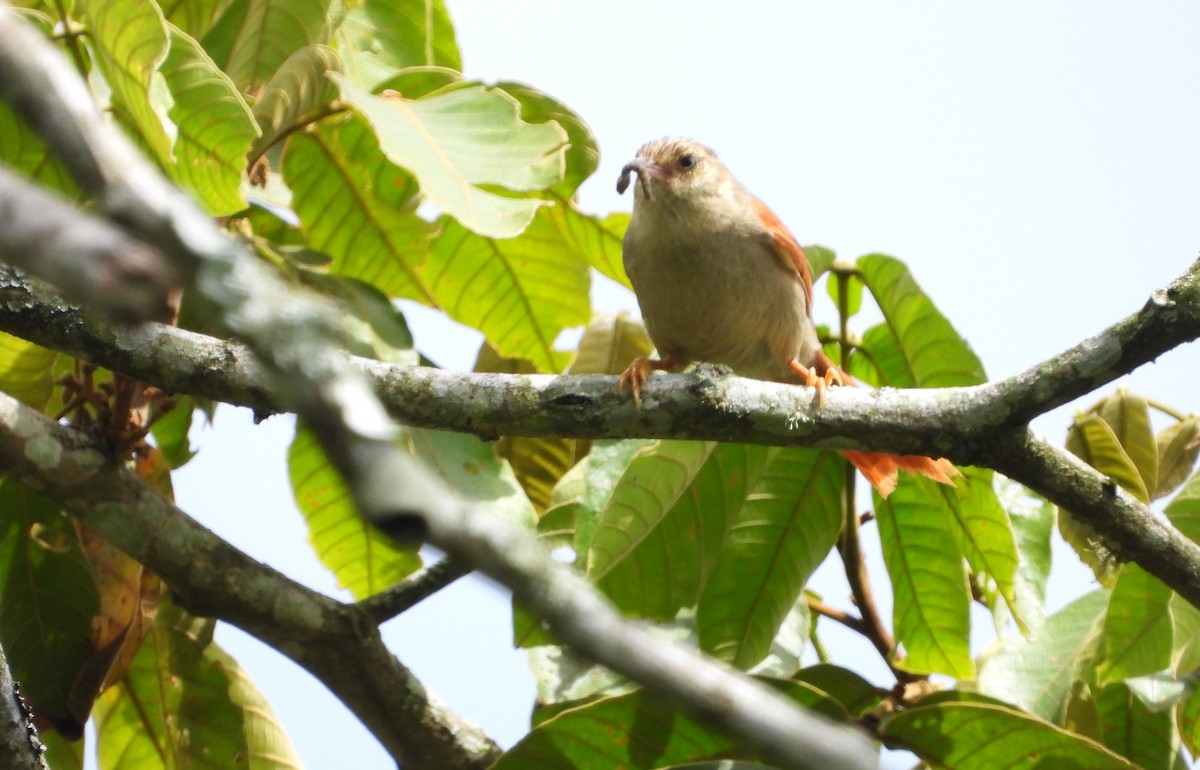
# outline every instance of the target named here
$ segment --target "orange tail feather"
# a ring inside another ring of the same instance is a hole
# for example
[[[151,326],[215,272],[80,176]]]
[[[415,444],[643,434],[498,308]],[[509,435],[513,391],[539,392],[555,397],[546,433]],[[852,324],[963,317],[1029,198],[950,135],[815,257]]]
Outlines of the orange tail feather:
[[[904,455],[846,450],[841,452],[864,476],[873,487],[886,499],[897,485],[899,470],[928,477],[940,483],[953,486],[953,477],[962,475],[954,465],[944,458],[935,459],[916,455]],[[822,377],[828,369],[835,369],[840,373],[842,382],[849,386],[858,385],[852,377],[839,369],[822,351],[818,351],[812,367]]]
[[[887,498],[896,487],[900,470],[930,478],[940,483],[954,486],[952,477],[961,475],[957,468],[945,458],[932,458],[914,455],[900,455],[883,453],[844,450],[840,453],[851,462],[883,497]]]

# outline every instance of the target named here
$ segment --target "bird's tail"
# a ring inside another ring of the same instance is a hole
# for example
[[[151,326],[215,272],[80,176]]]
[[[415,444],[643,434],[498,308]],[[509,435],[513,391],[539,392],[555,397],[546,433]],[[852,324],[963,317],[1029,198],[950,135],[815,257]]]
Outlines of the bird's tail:
[[[848,450],[844,450],[840,453],[855,466],[875,489],[886,499],[896,487],[900,470],[930,478],[940,483],[953,486],[953,477],[963,475],[952,463],[944,458],[933,458],[922,456]],[[819,351],[812,367],[817,375],[823,378],[827,370],[833,369],[843,384],[849,386],[857,386],[856,380],[837,367],[824,353]]]

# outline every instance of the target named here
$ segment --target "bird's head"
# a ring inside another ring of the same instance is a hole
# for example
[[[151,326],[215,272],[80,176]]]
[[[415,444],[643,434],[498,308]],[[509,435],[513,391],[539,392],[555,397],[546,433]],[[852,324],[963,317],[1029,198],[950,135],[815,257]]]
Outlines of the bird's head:
[[[653,201],[692,200],[720,194],[733,179],[711,149],[692,140],[676,138],[664,138],[647,143],[640,148],[636,157],[623,167],[617,185],[617,192],[623,194],[635,177],[635,207],[644,200]]]

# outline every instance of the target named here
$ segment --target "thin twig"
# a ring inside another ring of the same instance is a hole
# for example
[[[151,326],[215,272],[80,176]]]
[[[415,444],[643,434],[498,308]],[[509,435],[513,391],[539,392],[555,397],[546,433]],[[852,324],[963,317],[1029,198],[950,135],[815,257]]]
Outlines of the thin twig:
[[[358,606],[372,618],[376,624],[381,624],[401,614],[430,596],[470,573],[472,569],[469,565],[447,558],[429,566],[425,567],[393,586],[381,592],[359,602]]]

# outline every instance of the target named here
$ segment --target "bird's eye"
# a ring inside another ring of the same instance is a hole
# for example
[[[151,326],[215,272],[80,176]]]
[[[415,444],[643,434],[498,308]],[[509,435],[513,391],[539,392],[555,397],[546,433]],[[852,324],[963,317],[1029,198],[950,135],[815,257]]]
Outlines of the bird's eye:
[[[696,166],[698,161],[695,155],[689,154],[685,154],[679,158],[678,163],[680,168],[684,170],[690,170]]]

